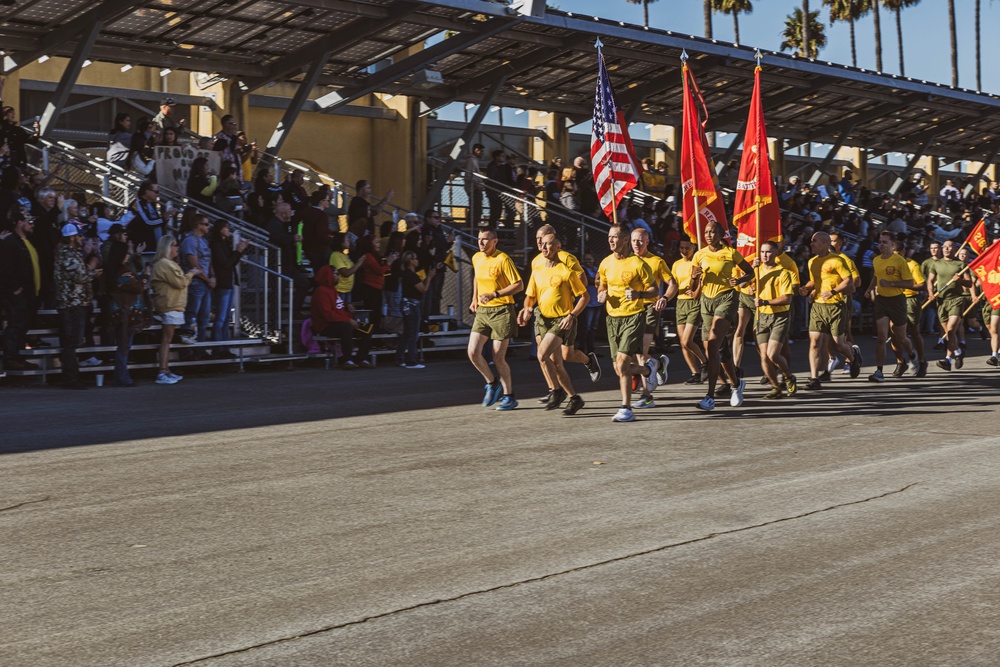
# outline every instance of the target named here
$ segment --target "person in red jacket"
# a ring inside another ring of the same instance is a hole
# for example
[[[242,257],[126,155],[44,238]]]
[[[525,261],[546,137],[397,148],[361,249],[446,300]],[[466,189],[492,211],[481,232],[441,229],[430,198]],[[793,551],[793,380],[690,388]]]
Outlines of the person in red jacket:
[[[331,265],[322,266],[315,278],[317,286],[313,294],[311,309],[312,327],[315,334],[331,338],[339,338],[341,347],[341,356],[338,361],[343,368],[350,369],[361,367],[369,368],[374,365],[368,359],[371,343],[371,325],[358,323],[352,316],[354,308],[336,289],[337,278]],[[354,345],[355,331],[361,334],[357,354],[354,354]]]

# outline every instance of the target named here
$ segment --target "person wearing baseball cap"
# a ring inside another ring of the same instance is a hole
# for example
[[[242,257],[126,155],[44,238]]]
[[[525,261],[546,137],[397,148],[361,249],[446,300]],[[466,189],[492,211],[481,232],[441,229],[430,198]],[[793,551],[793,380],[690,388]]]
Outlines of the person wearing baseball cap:
[[[67,389],[86,389],[80,378],[79,365],[76,350],[82,344],[93,298],[93,281],[101,275],[102,271],[98,266],[100,261],[99,256],[93,256],[86,262],[83,253],[83,238],[78,227],[70,222],[61,228],[61,243],[57,245],[54,276],[57,309],[60,316],[60,357],[64,381],[62,386]]]
[[[162,129],[171,128],[183,128],[185,124],[185,119],[176,120],[172,114],[173,109],[176,105],[175,100],[171,97],[166,97],[161,100],[158,114],[153,118],[153,122],[159,125]]]

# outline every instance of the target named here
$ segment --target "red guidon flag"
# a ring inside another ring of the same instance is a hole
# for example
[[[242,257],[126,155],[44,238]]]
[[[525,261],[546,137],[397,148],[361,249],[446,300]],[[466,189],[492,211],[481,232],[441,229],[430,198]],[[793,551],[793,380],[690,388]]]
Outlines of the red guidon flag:
[[[976,275],[980,282],[985,297],[993,309],[1000,309],[1000,241],[996,241],[969,265],[972,272]]]
[[[760,78],[761,68],[758,64],[755,70],[754,83],[740,169],[736,188],[733,221],[738,231],[736,248],[745,256],[756,253],[758,242],[767,240],[781,241],[780,213],[769,166],[768,143],[760,93]]]
[[[982,255],[988,245],[988,238],[985,226],[985,220],[981,219],[977,225],[973,228],[968,237],[967,242],[971,250],[978,255]]]
[[[719,222],[728,235],[728,226],[723,200],[719,191],[715,172],[712,168],[704,127],[708,114],[693,74],[685,63],[682,68],[683,84],[683,128],[681,154],[682,210],[685,234],[700,248],[703,243],[705,226],[711,222]],[[705,119],[701,118],[693,96],[696,92]]]
[[[624,114],[617,104],[607,73],[602,52],[598,43],[599,69],[595,97],[591,147],[592,169],[595,186],[602,208],[610,221],[614,219],[614,211],[624,196],[638,184],[641,171],[641,166],[635,155]]]

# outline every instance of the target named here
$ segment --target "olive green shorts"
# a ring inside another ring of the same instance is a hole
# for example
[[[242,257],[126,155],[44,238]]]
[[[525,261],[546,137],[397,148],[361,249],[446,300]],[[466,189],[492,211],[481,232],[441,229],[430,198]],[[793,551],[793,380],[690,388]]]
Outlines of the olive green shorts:
[[[964,296],[959,295],[940,300],[938,306],[939,317],[943,323],[950,317],[961,317],[967,305]]]
[[[874,302],[874,312],[873,317],[876,322],[881,319],[888,318],[893,326],[905,325],[908,321],[906,297],[901,294],[892,297],[876,295]]]
[[[838,303],[829,304],[813,303],[809,315],[808,331],[828,334],[838,338],[846,333],[844,317],[844,308],[842,304]]]
[[[984,322],[988,324],[991,317],[1000,317],[1000,309],[993,309],[991,305],[987,301],[983,306],[982,310],[982,314]]]
[[[754,295],[747,294],[740,292],[739,295],[739,307],[754,311],[756,310],[755,301]]]
[[[676,323],[678,327],[688,324],[699,325],[701,322],[701,307],[699,299],[677,299],[675,307],[676,319]]]
[[[642,341],[645,330],[645,314],[641,312],[630,316],[618,317],[609,315],[606,322],[610,353],[613,359],[619,353],[630,355],[638,354],[642,348]]]
[[[659,329],[660,325],[661,313],[655,309],[655,302],[645,305],[645,313],[644,318],[645,328],[645,332],[654,334]]]
[[[733,328],[737,325],[739,302],[735,289],[722,293],[713,298],[701,296],[701,311],[703,339],[707,340],[714,318],[722,318],[728,321]]]
[[[783,344],[788,338],[791,326],[791,319],[788,311],[771,314],[762,312],[757,314],[757,318],[755,326],[755,337],[758,345],[762,347],[772,340],[777,341]]]
[[[488,307],[484,306],[479,306],[476,311],[474,322],[472,326],[472,332],[488,336],[494,340],[503,340],[511,338],[516,335],[517,331],[515,308],[514,303],[505,305]]]
[[[568,315],[562,317],[550,318],[545,317],[536,311],[535,316],[535,335],[540,338],[544,338],[545,335],[550,333],[562,339],[562,345],[570,346],[574,344],[576,338],[577,328],[577,319]],[[569,318],[571,325],[566,329],[560,328],[560,324],[564,318]]]
[[[918,326],[921,318],[922,313],[921,306],[922,304],[920,296],[913,296],[911,297],[905,297],[906,301],[906,312],[908,325]]]

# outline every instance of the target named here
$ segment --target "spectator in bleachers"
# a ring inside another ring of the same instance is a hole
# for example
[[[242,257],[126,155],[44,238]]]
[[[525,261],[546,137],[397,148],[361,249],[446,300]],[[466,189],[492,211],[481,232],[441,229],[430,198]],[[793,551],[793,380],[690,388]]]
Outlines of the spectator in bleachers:
[[[184,119],[177,120],[173,114],[173,110],[176,104],[173,98],[167,97],[162,99],[159,107],[159,111],[154,117],[152,122],[160,126],[165,131],[170,128],[176,132],[177,128],[182,128],[185,124]]]
[[[224,162],[220,168],[219,183],[214,195],[214,207],[221,211],[242,218],[244,200],[243,199],[243,183],[239,169],[236,164],[229,162]]]
[[[598,268],[593,254],[588,252],[583,254],[583,261],[581,265],[587,278],[586,284],[590,300],[580,319],[578,333],[577,347],[586,354],[596,353],[595,348],[596,336],[601,314],[604,308],[597,299],[597,278]]]
[[[366,257],[362,254],[356,262],[352,262],[349,252],[350,246],[347,234],[342,232],[335,232],[331,238],[331,253],[329,262],[338,277],[337,288],[338,292],[350,300],[355,281],[355,275],[366,261]]]
[[[379,240],[375,235],[366,235],[359,241],[357,251],[359,259],[364,258],[359,263],[360,268],[356,285],[356,294],[361,300],[365,309],[370,311],[369,320],[376,331],[381,330],[383,295],[386,274],[390,272],[392,263],[398,258],[394,256],[384,257]]]
[[[212,271],[216,280],[215,288],[212,293],[212,309],[215,314],[212,339],[216,341],[229,339],[229,315],[233,306],[234,286],[240,283],[236,269],[241,258],[249,245],[249,240],[243,239],[233,247],[232,231],[228,221],[221,219],[214,223],[210,246]]]
[[[405,234],[400,231],[394,231],[389,236],[384,247],[385,257],[395,257],[390,263],[390,270],[385,276],[383,288],[383,301],[385,305],[385,316],[382,323],[382,330],[387,333],[402,334],[401,287],[399,278],[402,270],[401,257],[404,251],[404,242]]]
[[[403,333],[398,342],[395,357],[396,365],[411,369],[423,369],[424,365],[419,360],[419,337],[422,319],[421,304],[437,272],[436,267],[431,267],[422,279],[417,273],[419,261],[415,252],[404,252],[400,260],[401,310],[403,321]]]
[[[323,185],[309,196],[310,206],[302,212],[302,222],[303,252],[314,270],[329,263],[331,231],[329,217],[325,211],[330,206],[331,193],[329,187]]]
[[[160,384],[174,384],[184,378],[171,372],[169,366],[169,349],[176,327],[185,323],[185,313],[187,302],[188,288],[199,270],[193,269],[185,273],[175,261],[178,254],[178,245],[172,235],[168,234],[161,237],[157,243],[157,249],[153,264],[151,284],[153,291],[156,310],[161,316],[162,330],[159,354],[159,371],[155,383]]]
[[[38,143],[40,128],[38,120],[36,119],[31,130],[18,125],[15,108],[6,105],[2,109],[2,120],[0,120],[0,144],[8,147],[10,164],[19,167],[24,167],[27,163],[26,144],[34,145]]]
[[[40,293],[43,304],[49,308],[54,307],[54,294],[52,286],[55,250],[60,238],[61,226],[59,221],[64,201],[63,196],[57,196],[54,190],[46,187],[38,191],[36,202],[32,208],[31,212],[35,220],[34,232],[32,236],[32,241],[38,253],[41,277],[41,289]]]
[[[132,138],[132,117],[126,113],[118,113],[115,118],[114,127],[110,130],[108,139],[109,145],[107,155],[107,161],[123,169],[128,169],[128,163]]]
[[[172,127],[165,127],[162,131],[160,139],[157,145],[162,146],[175,147],[180,146],[179,135],[177,130]]]
[[[513,192],[515,184],[512,165],[508,163],[507,157],[502,150],[493,150],[492,159],[487,165],[486,170],[487,178],[493,182],[493,188],[487,191],[487,196],[490,208],[489,227],[495,227],[499,225],[506,226],[512,226],[514,222],[515,210],[511,199],[507,194]]]
[[[158,239],[162,237],[165,225],[172,212],[171,207],[161,207],[159,203],[159,186],[149,181],[145,181],[140,184],[135,203],[135,217],[129,222],[128,227],[129,238],[136,244],[143,243],[148,248],[158,244]]]
[[[364,328],[352,316],[354,308],[344,295],[337,288],[338,279],[332,266],[328,265],[320,268],[316,278],[317,286],[313,294],[311,309],[312,328],[315,334],[340,339],[341,355],[337,362],[344,368],[372,367],[368,358],[371,345],[371,324]],[[355,355],[354,349],[355,331],[360,332],[359,349]]]
[[[133,337],[133,323],[129,316],[134,305],[140,303],[148,278],[149,269],[136,271],[136,264],[141,269],[142,263],[141,256],[134,253],[131,244],[125,240],[126,235],[122,226],[116,225],[117,229],[109,237],[109,245],[104,267],[104,290],[107,297],[104,301],[109,325],[107,329],[116,345],[114,368],[114,386],[129,387],[135,386],[128,369],[128,359]]]
[[[64,380],[63,387],[69,389],[87,389],[80,379],[79,364],[76,351],[82,342],[93,299],[92,282],[101,276],[102,269],[98,268],[100,256],[93,256],[87,261],[83,252],[83,237],[79,228],[71,223],[66,223],[61,230],[62,242],[57,246],[54,270],[56,305],[60,318],[60,359]]]
[[[939,192],[939,204],[943,210],[953,214],[959,212],[961,197],[961,193],[954,183],[953,179],[946,179],[946,184]]]
[[[305,297],[310,285],[309,276],[300,269],[300,261],[302,237],[298,230],[298,224],[292,222],[292,212],[291,207],[287,202],[279,201],[274,206],[273,216],[267,226],[268,238],[270,243],[279,247],[281,263],[280,269],[283,274],[293,278],[293,311],[297,317],[301,312]]]
[[[208,172],[208,160],[204,157],[199,157],[192,161],[190,170],[186,185],[186,194],[188,198],[205,206],[213,206],[213,198],[218,185],[218,175]]]
[[[20,351],[24,349],[28,330],[37,310],[40,287],[40,268],[37,252],[28,237],[33,233],[34,221],[26,208],[15,204],[8,212],[8,225],[13,232],[0,240],[0,297],[2,301],[4,318],[7,323],[3,336],[3,355],[5,370],[38,370],[37,365],[20,359]]]
[[[359,180],[356,184],[356,195],[351,198],[348,208],[348,237],[351,249],[355,247],[358,239],[363,235],[375,232],[375,216],[383,211],[383,205],[390,200],[395,191],[390,190],[382,200],[373,204],[370,200],[372,196],[372,188],[368,180]]]
[[[446,232],[441,223],[441,217],[439,213],[432,209],[426,212],[421,232],[424,238],[423,243],[423,248],[428,257],[427,262],[428,266],[437,268],[436,274],[424,296],[422,311],[424,317],[441,314],[441,302],[445,276],[445,272],[441,264],[445,259],[454,242],[454,234]]]
[[[127,161],[127,168],[144,177],[148,177],[153,171],[155,167],[155,162],[152,158],[152,148],[155,144],[155,127],[149,118],[143,117],[138,120],[136,130],[130,139],[129,154]]]
[[[222,117],[221,122],[222,129],[215,135],[212,150],[219,151],[221,162],[232,162],[238,164],[242,162],[244,151],[249,151],[248,147],[240,148],[238,136],[239,134],[238,124],[235,118],[231,115],[227,114]]]
[[[469,225],[479,225],[482,217],[482,204],[483,188],[481,179],[482,169],[480,162],[485,148],[482,144],[475,143],[465,163],[464,183],[469,202]]]
[[[181,241],[179,253],[181,267],[189,273],[193,273],[195,277],[188,286],[185,315],[186,324],[190,330],[194,331],[197,342],[206,342],[209,338],[209,325],[212,301],[212,291],[216,286],[216,280],[212,273],[212,254],[208,240],[211,224],[207,216],[199,213],[194,216],[194,229]],[[183,342],[195,342],[189,338]]]
[[[304,174],[301,170],[295,169],[288,176],[285,181],[281,186],[281,192],[283,200],[289,203],[291,206],[296,218],[300,217],[302,212],[309,206],[309,197],[303,185],[304,179]]]
[[[273,174],[271,170],[266,168],[258,171],[254,184],[253,192],[249,202],[252,222],[263,228],[267,227],[273,216],[275,203],[282,200],[281,187],[273,182]]]
[[[242,158],[238,166],[241,180],[243,186],[249,186],[253,178],[253,171],[259,160],[260,152],[256,141],[249,141],[245,133],[241,129],[237,134],[237,142],[239,153]]]

